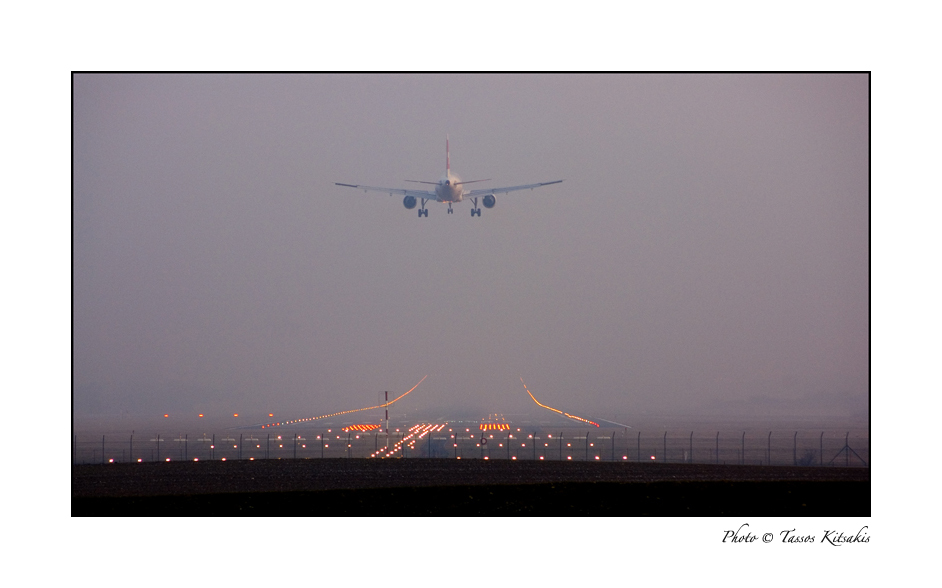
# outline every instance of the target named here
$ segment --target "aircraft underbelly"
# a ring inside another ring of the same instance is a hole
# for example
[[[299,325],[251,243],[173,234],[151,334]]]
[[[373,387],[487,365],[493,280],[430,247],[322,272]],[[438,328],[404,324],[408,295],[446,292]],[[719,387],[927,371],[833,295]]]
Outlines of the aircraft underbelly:
[[[436,194],[439,198],[441,202],[460,202],[462,199],[462,191],[460,187],[448,186],[438,186],[436,189]]]

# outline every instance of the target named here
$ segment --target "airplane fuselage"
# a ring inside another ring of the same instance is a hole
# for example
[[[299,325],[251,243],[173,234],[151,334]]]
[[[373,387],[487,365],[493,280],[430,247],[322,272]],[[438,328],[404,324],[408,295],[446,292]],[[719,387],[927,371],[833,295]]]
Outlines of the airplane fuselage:
[[[436,186],[435,191],[436,195],[441,202],[450,202],[454,203],[461,202],[463,198],[463,189],[460,183],[460,178],[449,171],[445,173]]]

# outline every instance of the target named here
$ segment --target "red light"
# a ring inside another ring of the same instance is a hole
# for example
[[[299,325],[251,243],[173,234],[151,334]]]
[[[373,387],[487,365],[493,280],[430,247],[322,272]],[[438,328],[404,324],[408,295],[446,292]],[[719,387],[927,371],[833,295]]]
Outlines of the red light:
[[[169,416],[169,414],[164,414],[163,416],[166,418],[170,417]]]

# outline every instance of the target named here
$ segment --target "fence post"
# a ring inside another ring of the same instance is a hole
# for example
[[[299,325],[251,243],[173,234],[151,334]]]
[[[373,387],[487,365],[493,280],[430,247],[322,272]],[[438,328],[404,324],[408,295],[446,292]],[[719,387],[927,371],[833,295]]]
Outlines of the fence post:
[[[793,447],[793,465],[797,466],[797,430],[794,434]]]
[[[844,464],[846,467],[850,467],[850,445],[847,444],[847,439],[850,435],[849,431],[846,433],[844,433]],[[104,451],[104,449],[101,450]]]

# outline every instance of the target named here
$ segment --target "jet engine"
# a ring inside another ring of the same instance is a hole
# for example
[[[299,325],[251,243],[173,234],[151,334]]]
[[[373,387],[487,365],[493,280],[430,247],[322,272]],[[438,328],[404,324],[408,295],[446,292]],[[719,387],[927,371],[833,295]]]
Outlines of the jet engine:
[[[415,196],[408,195],[403,198],[403,204],[406,209],[414,209],[417,205]]]
[[[494,207],[496,203],[496,199],[494,195],[488,194],[483,197],[482,202],[484,207],[489,209]]]

